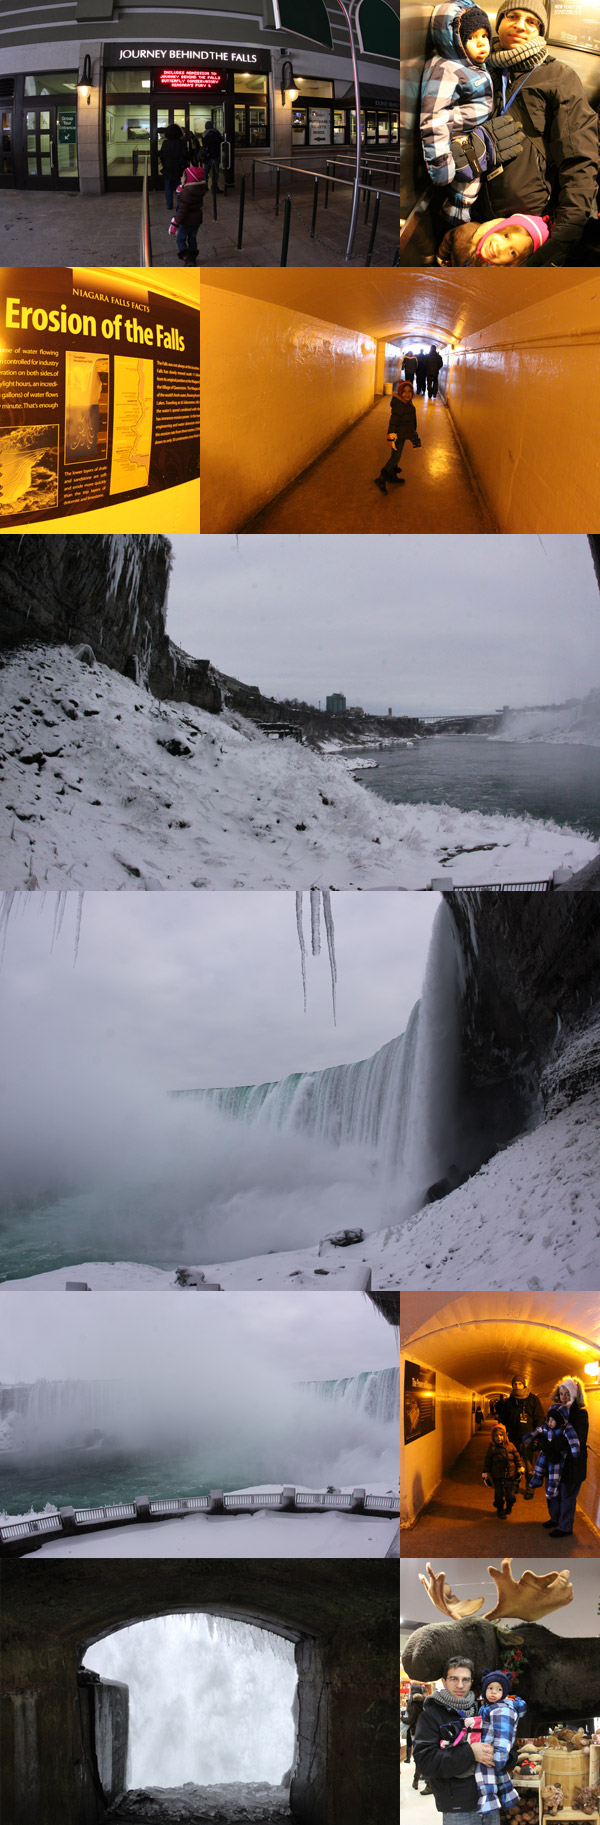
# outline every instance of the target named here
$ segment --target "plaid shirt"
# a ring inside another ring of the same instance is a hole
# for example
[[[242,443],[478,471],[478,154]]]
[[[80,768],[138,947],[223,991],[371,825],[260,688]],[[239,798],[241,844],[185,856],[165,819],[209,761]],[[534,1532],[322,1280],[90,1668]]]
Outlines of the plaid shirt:
[[[574,1429],[567,1420],[561,1430],[552,1428],[546,1423],[529,1437],[535,1442],[536,1437],[544,1437],[548,1442],[548,1449],[541,1448],[530,1483],[530,1487],[539,1486],[545,1480],[546,1495],[552,1497],[557,1494],[565,1461],[569,1451],[574,1458],[578,1458],[580,1451],[580,1442]]]
[[[482,1725],[481,1743],[491,1743],[494,1751],[494,1764],[489,1767],[477,1762],[475,1769],[475,1778],[479,1792],[478,1811],[483,1814],[499,1810],[501,1805],[506,1809],[515,1805],[520,1797],[506,1769],[506,1762],[516,1734],[519,1718],[526,1710],[526,1702],[518,1697],[508,1697],[489,1706],[484,1704],[480,1712]]]

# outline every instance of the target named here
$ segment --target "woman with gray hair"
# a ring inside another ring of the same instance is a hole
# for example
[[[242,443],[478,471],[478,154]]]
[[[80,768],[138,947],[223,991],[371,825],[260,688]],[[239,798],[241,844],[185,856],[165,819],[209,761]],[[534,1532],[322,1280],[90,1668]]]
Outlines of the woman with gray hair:
[[[587,1441],[589,1426],[589,1417],[582,1385],[578,1378],[566,1376],[559,1382],[553,1397],[550,1413],[558,1411],[557,1418],[564,1414],[564,1425],[571,1428],[580,1446],[577,1452],[575,1440],[571,1438],[572,1448],[565,1453],[553,1493],[547,1492],[549,1519],[543,1524],[554,1538],[572,1535],[578,1494],[587,1475]]]

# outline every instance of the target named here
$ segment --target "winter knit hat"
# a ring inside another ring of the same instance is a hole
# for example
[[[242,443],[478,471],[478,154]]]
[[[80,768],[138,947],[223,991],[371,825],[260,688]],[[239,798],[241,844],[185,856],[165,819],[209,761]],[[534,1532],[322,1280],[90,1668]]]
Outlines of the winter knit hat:
[[[482,1702],[486,1703],[486,1690],[489,1684],[496,1682],[502,1687],[503,1697],[506,1697],[510,1692],[512,1681],[511,1675],[505,1671],[499,1670],[483,1671],[481,1678],[481,1694]]]
[[[558,1385],[558,1387],[566,1387],[571,1395],[571,1402],[579,1399],[579,1391],[578,1386],[574,1379],[565,1376]]]
[[[550,1406],[547,1416],[547,1421],[553,1419],[558,1426],[562,1429],[567,1421],[567,1416],[563,1407],[558,1404],[554,1404]]]
[[[481,257],[483,249],[489,237],[509,226],[517,226],[524,227],[532,241],[534,250],[538,250],[548,238],[550,231],[548,222],[545,218],[519,213],[513,213],[502,222],[496,222],[484,232],[476,245],[476,254]]]
[[[468,5],[458,21],[458,34],[464,50],[467,42],[477,30],[482,29],[486,32],[491,48],[492,40],[492,30],[490,21],[486,13],[478,5]]]
[[[532,5],[526,4],[523,9],[535,16],[539,20],[542,36],[546,35],[548,28],[548,15],[543,0],[532,0]],[[506,13],[521,10],[516,3],[516,0],[502,0],[495,20],[495,30],[498,34],[500,22]]]

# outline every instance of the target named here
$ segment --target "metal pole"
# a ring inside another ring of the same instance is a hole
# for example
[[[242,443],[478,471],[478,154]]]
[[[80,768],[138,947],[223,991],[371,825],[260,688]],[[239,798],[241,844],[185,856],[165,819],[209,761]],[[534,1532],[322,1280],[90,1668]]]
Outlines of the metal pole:
[[[246,180],[245,175],[242,175],[240,185],[240,199],[237,246],[238,250],[242,248],[245,196]]]
[[[380,194],[378,190],[376,194],[371,232],[369,243],[368,251],[365,264],[370,267],[374,247],[378,223],[380,204]]]
[[[284,209],[284,221],[280,265],[281,267],[285,267],[287,263],[291,218],[291,196],[289,195],[285,198]]]
[[[354,40],[354,36],[350,14],[344,0],[336,0],[346,19],[349,33],[353,70],[356,116],[356,172],[352,208],[345,259],[346,262],[350,260],[353,252],[357,221],[359,202],[361,155],[361,108],[359,75]]]
[[[328,159],[326,162],[326,177],[325,192],[324,207],[328,209],[329,185],[330,163]]]
[[[317,216],[319,179],[317,175],[314,180],[314,186],[313,203],[311,229],[310,233],[311,238],[315,238],[316,220]]]
[[[252,160],[252,198],[254,201],[255,195],[255,180],[256,160]]]
[[[364,220],[365,224],[368,222],[369,214],[371,190],[367,187],[365,191],[366,200]],[[367,172],[367,185],[371,187],[373,173],[370,169]]]
[[[280,189],[281,171],[279,165],[276,170],[276,184],[275,207],[275,213],[277,217],[279,212],[280,194]]]

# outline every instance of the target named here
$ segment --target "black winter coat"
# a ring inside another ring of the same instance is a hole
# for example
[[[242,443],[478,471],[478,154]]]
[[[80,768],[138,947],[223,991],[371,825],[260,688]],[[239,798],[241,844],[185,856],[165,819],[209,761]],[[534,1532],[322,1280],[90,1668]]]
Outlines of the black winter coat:
[[[174,218],[177,226],[182,226],[188,229],[194,229],[200,226],[203,220],[203,200],[207,193],[207,187],[204,181],[188,181],[182,187],[180,191]]]
[[[453,1743],[464,1727],[464,1718],[460,1712],[447,1709],[434,1694],[426,1699],[414,1734],[413,1753],[418,1774],[426,1778],[432,1789],[437,1810],[441,1812],[466,1811],[477,1813],[478,1789],[475,1777],[476,1759],[467,1739],[454,1748],[440,1749],[440,1738]]]
[[[534,1392],[530,1391],[523,1402],[524,1426],[520,1422],[520,1404],[514,1394],[501,1401],[501,1421],[505,1426],[511,1443],[519,1449],[524,1436],[543,1423],[545,1418],[544,1409],[541,1402]]]
[[[589,1427],[589,1416],[587,1408],[583,1407],[575,1400],[568,1411],[567,1418],[577,1435],[580,1445],[580,1451],[577,1458],[569,1451],[561,1477],[561,1482],[568,1488],[579,1488],[587,1476],[587,1442]]]
[[[587,220],[595,211],[599,172],[598,118],[586,98],[579,78],[569,66],[550,56],[529,73],[511,109],[527,134],[544,143],[541,147],[528,137],[522,150],[489,184],[484,178],[471,218],[481,221],[518,212],[542,215],[550,213],[554,229],[548,241],[528,258],[527,265],[561,265],[582,236]],[[501,74],[493,70],[494,108],[490,126],[503,107]],[[507,102],[523,73],[516,72],[507,90]]]
[[[188,161],[188,154],[186,140],[182,137],[178,139],[163,139],[159,153],[159,157],[164,176],[170,178],[175,183],[179,182]]]
[[[409,401],[401,400],[397,395],[393,395],[391,401],[390,419],[388,429],[388,435],[394,433],[401,439],[410,439],[417,433],[417,422],[415,406]]]

